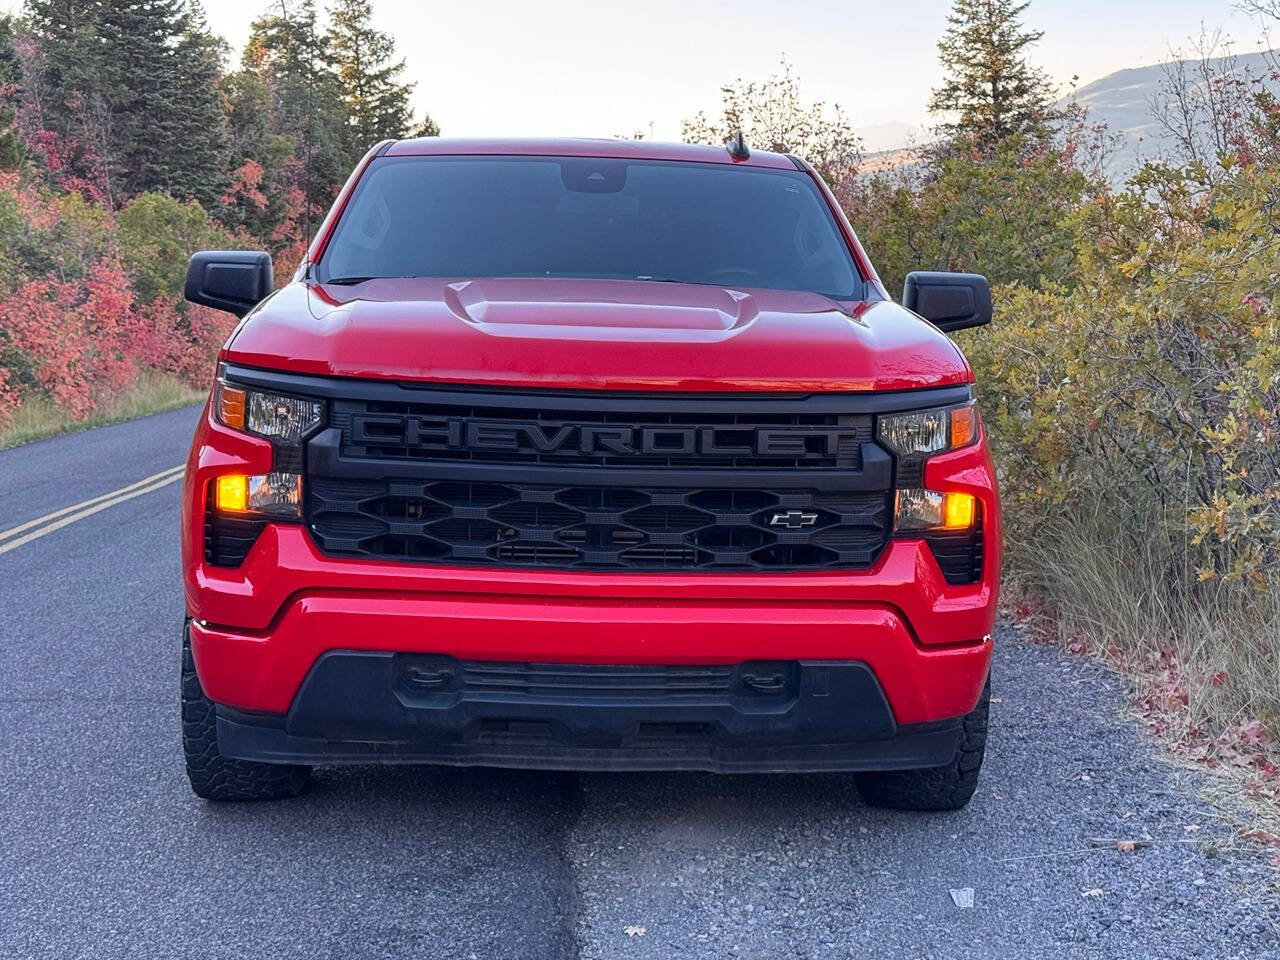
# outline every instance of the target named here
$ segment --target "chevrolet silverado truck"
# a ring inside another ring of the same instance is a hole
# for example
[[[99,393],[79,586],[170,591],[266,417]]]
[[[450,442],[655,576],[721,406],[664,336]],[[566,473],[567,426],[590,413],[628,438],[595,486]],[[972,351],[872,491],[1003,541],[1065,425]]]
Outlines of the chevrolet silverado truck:
[[[185,606],[181,706],[187,774],[197,795],[219,801],[296,795],[316,765],[348,763],[479,765],[596,771],[850,772],[867,803],[911,809],[958,809],[972,797],[984,751],[1001,539],[996,479],[965,358],[946,333],[991,320],[991,293],[980,275],[913,272],[899,304],[892,301],[824,181],[804,160],[731,142],[727,148],[613,141],[428,139],[379,143],[348,179],[290,282],[276,289],[265,252],[205,251],[191,257],[185,296],[242,317],[223,348],[187,462],[181,521]]]

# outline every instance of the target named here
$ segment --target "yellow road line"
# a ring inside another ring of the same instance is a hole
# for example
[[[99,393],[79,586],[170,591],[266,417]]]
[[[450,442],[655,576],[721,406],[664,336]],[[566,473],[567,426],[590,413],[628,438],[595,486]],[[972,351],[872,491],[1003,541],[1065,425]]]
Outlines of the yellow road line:
[[[121,488],[57,510],[0,533],[0,541],[4,540],[67,514],[118,496],[163,478],[169,478],[176,474],[180,476],[186,465],[179,465],[150,476]]]
[[[48,516],[61,518],[53,521],[7,543],[0,544],[0,555],[8,552],[87,517],[136,497],[158,490],[183,478],[182,468],[177,468],[177,472],[171,471],[156,475],[164,478],[142,487],[136,484],[123,488],[111,499],[96,498],[84,504],[91,504],[76,512],[67,514],[66,510],[75,510],[74,506]],[[0,536],[7,536],[20,528],[0,534]],[[31,524],[26,524],[21,529],[29,529]],[[147,483],[146,479],[138,483]]]

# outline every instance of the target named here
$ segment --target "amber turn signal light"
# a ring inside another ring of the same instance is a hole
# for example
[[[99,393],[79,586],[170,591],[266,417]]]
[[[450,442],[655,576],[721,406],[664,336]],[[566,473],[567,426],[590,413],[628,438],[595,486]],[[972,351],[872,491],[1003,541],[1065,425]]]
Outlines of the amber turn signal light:
[[[244,430],[246,395],[244,390],[228,386],[220,383],[217,388],[216,405],[217,403],[216,419],[227,426],[236,429]]]
[[[975,496],[965,493],[949,492],[944,495],[942,514],[942,525],[944,529],[951,530],[969,529],[973,524],[976,512]]]
[[[965,446],[972,442],[976,437],[978,429],[978,409],[975,402],[965,406],[952,408],[950,412],[950,445],[953,449]]]
[[[223,475],[216,478],[215,497],[215,506],[219,511],[232,512],[245,512],[248,508],[249,478],[244,475]]]
[[[214,483],[214,506],[218,512],[251,514],[282,520],[296,520],[301,518],[302,490],[302,476],[296,473],[273,472],[263,475],[250,475],[230,474],[217,477]]]

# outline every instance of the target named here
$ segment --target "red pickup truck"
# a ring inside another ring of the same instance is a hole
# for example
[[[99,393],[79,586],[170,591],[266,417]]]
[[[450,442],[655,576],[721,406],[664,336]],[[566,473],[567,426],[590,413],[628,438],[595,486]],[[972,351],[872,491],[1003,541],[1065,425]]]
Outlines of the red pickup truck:
[[[731,142],[727,148],[612,141],[421,140],[381,143],[368,153],[341,192],[291,282],[276,290],[267,253],[210,251],[191,257],[186,297],[244,317],[225,345],[187,463],[182,515],[184,602],[182,712],[187,771],[196,794],[219,801],[295,795],[316,764],[401,762],[590,770],[851,771],[868,803],[914,809],[958,809],[972,796],[983,756],[1000,560],[1000,518],[996,480],[965,359],[945,332],[990,321],[991,293],[980,275],[912,273],[899,306],[891,300],[825,183],[804,160]]]

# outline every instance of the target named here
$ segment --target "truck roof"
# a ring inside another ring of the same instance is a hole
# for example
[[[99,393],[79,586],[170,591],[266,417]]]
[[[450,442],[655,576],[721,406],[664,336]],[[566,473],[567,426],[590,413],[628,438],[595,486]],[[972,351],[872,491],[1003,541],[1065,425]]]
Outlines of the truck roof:
[[[605,139],[567,138],[448,138],[430,137],[395,141],[382,152],[383,156],[437,156],[490,155],[601,157],[611,158],[718,163],[730,165],[736,163],[749,166],[795,170],[797,165],[788,155],[752,148],[747,160],[734,160],[725,147],[675,143]]]

